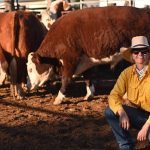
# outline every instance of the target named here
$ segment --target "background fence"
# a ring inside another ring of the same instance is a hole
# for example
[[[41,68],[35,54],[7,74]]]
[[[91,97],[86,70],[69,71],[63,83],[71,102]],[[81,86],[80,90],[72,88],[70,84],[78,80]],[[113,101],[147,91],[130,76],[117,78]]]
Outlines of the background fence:
[[[73,8],[82,9],[88,7],[101,7],[111,5],[121,6],[126,5],[138,7],[144,7],[148,5],[150,5],[150,0],[70,0],[70,3]],[[47,5],[47,0],[18,0],[20,7],[20,8],[24,7],[28,10],[33,11],[37,11],[41,12],[43,10],[47,9],[48,3]],[[3,11],[5,7],[3,0],[0,0],[0,11]],[[15,6],[17,5],[15,2]]]

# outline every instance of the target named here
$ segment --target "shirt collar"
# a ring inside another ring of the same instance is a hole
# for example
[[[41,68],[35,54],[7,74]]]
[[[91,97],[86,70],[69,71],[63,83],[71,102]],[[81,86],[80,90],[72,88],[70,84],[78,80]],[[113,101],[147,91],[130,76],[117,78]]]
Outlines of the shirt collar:
[[[147,67],[146,70],[147,73],[150,73],[150,60],[148,64],[146,67]],[[132,73],[135,74],[136,72],[136,65],[134,64],[132,68]]]

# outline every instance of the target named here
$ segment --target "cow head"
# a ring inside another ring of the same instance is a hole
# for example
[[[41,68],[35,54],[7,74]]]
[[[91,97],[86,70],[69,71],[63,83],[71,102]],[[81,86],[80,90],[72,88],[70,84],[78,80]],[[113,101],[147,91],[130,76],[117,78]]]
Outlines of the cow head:
[[[28,56],[27,69],[28,75],[27,84],[27,88],[30,90],[35,89],[43,85],[46,81],[51,80],[53,80],[55,76],[54,66],[53,68],[53,66],[49,64],[41,63],[40,56],[32,52]]]

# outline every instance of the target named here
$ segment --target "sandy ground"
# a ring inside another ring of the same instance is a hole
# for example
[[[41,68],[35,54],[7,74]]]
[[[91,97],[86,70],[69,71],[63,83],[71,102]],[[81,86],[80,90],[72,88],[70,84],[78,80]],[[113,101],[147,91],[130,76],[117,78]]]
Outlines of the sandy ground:
[[[57,83],[52,86],[49,85],[41,88],[38,93],[34,91],[28,94],[24,100],[15,100],[10,96],[9,83],[0,88],[0,150],[118,150],[118,146],[115,141],[114,137],[110,128],[105,120],[103,112],[107,105],[108,98],[108,94],[112,88],[113,84],[109,84],[101,82],[101,86],[96,87],[97,91],[93,100],[89,101],[84,101],[83,98],[85,94],[85,86],[84,82],[76,82],[76,84],[72,84],[69,89],[69,93],[67,98],[64,103],[56,107],[52,104],[59,88],[61,84]],[[150,147],[147,141],[142,143],[136,142],[136,150],[150,150]],[[136,136],[137,132],[132,130],[131,133],[136,141]]]

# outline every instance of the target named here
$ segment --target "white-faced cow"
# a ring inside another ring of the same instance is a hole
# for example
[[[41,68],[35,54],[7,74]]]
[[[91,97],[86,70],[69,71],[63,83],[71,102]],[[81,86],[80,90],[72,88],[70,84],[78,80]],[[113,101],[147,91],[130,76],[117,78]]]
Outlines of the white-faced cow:
[[[48,30],[49,30],[51,25],[60,17],[63,15],[62,12],[66,12],[72,9],[71,8],[71,7],[69,3],[65,0],[56,0],[52,2],[51,1],[50,8],[41,12],[41,22],[45,25]]]
[[[4,66],[4,60],[6,60],[8,69],[5,66],[5,70],[10,76],[13,93],[12,93],[14,97],[17,96],[18,98],[22,98],[23,94],[22,86],[21,85],[22,83],[26,83],[27,69],[26,67],[27,57],[29,53],[30,52],[34,51],[38,48],[47,32],[47,30],[35,16],[35,15],[29,12],[19,11],[16,12],[0,13],[0,49],[1,53],[0,64]],[[1,75],[0,80],[3,80]]]
[[[63,17],[58,19],[52,26],[39,48],[35,53],[29,54],[28,61],[28,73],[32,86],[31,84],[30,88],[41,83],[43,78],[51,73],[51,68],[54,72],[58,67],[61,71],[62,85],[58,94],[54,102],[56,105],[61,103],[65,97],[67,87],[73,75],[77,75],[81,73],[91,67],[95,65],[100,64],[110,63],[113,68],[122,58],[120,51],[121,46],[130,46],[130,41],[133,36],[142,35],[146,35],[150,41],[150,13],[146,10],[130,7],[123,7],[109,6],[111,7],[95,8],[89,8],[72,12],[67,15]],[[92,95],[93,87],[90,85],[87,89],[87,94],[85,98],[88,99],[88,97]],[[47,68],[47,74],[44,70],[43,64],[49,64],[49,71]]]

